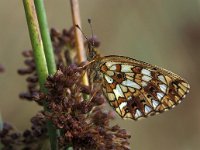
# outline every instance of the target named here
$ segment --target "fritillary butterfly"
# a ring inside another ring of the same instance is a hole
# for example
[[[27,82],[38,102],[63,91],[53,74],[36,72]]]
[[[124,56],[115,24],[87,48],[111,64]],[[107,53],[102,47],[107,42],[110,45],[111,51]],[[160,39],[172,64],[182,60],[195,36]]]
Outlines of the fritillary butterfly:
[[[101,88],[111,107],[124,119],[131,119],[136,120],[157,114],[161,113],[175,107],[178,103],[179,104],[189,91],[190,87],[186,80],[168,70],[150,64],[145,62],[122,56],[116,56],[114,55],[102,57],[94,50],[94,40],[93,43],[88,42],[88,55],[89,67],[88,72],[91,83],[97,82],[101,84]]]
[[[110,104],[119,115],[124,119],[130,119],[137,120],[143,117],[146,117],[166,111],[174,107],[179,104],[189,91],[190,87],[186,80],[175,74],[169,71],[164,69],[141,61],[126,57],[120,56],[114,56],[114,55],[102,57],[96,54],[95,50],[90,50],[90,53],[93,58],[90,57],[89,59],[91,63],[89,69],[89,75],[93,83],[94,82],[100,81],[105,96]]]

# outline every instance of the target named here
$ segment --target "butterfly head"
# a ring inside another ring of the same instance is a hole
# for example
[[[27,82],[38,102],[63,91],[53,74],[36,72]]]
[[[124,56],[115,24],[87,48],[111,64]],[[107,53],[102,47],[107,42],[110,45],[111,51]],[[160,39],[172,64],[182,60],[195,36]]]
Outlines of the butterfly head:
[[[91,19],[88,19],[88,23],[89,23],[92,35],[92,38],[89,38],[88,40],[88,38],[84,32],[82,30],[79,25],[74,26],[77,27],[81,32],[87,41],[88,49],[86,54],[88,62],[89,61],[96,60],[96,58],[99,58],[99,55],[96,49],[95,48],[99,46],[99,42],[95,36],[94,37],[93,30],[91,22]]]
[[[90,40],[86,40],[89,41],[86,43],[88,43],[87,58],[88,61],[91,61],[95,59],[100,57],[100,56],[96,48],[95,47],[95,43],[93,37],[92,39],[92,43]]]

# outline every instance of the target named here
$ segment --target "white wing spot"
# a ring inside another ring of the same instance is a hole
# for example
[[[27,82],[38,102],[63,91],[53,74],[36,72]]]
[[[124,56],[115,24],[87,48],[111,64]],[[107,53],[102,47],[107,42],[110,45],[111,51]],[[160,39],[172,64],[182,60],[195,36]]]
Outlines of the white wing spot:
[[[112,65],[119,64],[121,63],[117,62],[112,62],[108,61],[110,62],[106,62],[106,65],[109,69]]]
[[[175,106],[176,105],[172,105],[171,108],[174,108]]]
[[[142,77],[143,82],[144,81],[149,82],[152,78],[148,76],[144,75]]]
[[[130,80],[124,80],[122,83],[122,85],[132,87],[138,89],[142,88],[136,83]]]
[[[142,113],[137,109],[136,108],[135,117],[136,119],[141,116],[142,116]]]
[[[113,83],[113,79],[110,77],[106,75],[104,75],[107,82],[109,83]]]
[[[161,84],[160,86],[159,84],[161,91],[163,91],[165,94],[167,90],[167,86],[165,84]]]
[[[117,84],[115,89],[113,89],[113,91],[115,95],[117,100],[118,100],[119,97],[124,97],[124,95],[119,85],[120,84]]]
[[[130,96],[126,99],[128,100],[132,100],[132,97]]]
[[[151,76],[151,72],[150,71],[146,69],[142,69],[141,72],[143,74],[149,76]]]
[[[127,65],[121,65],[121,72],[132,72],[132,70],[133,66]]]
[[[115,71],[116,69],[116,65],[111,65],[113,66],[108,69]]]
[[[149,106],[145,105],[145,112],[147,115],[150,111],[151,113],[151,109],[152,110]]]
[[[160,101],[163,97],[164,95],[164,94],[160,92],[156,94],[158,95],[157,96]]]
[[[143,81],[142,80],[141,85],[144,87],[148,86],[147,85],[147,83]]]
[[[126,105],[127,107],[127,102],[122,102],[119,106],[119,108],[122,110]]]
[[[159,104],[160,103],[155,100],[152,100],[152,104],[155,110],[156,108]]]
[[[178,101],[179,105],[182,101],[180,100]]]
[[[167,84],[165,79],[163,75],[159,75],[158,78],[159,80],[166,84]]]

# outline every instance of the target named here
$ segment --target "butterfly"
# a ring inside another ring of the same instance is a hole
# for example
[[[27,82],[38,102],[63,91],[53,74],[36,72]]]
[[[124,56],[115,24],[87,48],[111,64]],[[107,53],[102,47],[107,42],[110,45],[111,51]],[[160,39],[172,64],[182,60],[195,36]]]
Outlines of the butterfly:
[[[179,104],[189,91],[190,87],[186,80],[176,74],[172,72],[157,66],[138,60],[127,57],[113,55],[101,57],[94,48],[94,39],[91,43],[81,30],[79,26],[77,26],[86,38],[88,42],[87,60],[89,61],[88,65],[88,72],[90,83],[99,83],[104,95],[108,101],[110,105],[118,114],[121,118],[126,119],[131,119],[136,120],[157,114],[159,114],[172,108]],[[90,25],[91,27],[91,23],[89,20]],[[93,30],[92,33],[93,36]]]
[[[136,120],[157,114],[161,113],[175,107],[178,103],[179,104],[189,91],[190,87],[186,80],[168,70],[155,66],[145,62],[122,56],[115,56],[115,55],[100,57],[93,49],[89,54],[94,58],[90,58],[91,63],[89,70],[89,75],[93,81],[91,82],[100,82],[103,93],[110,105],[123,119],[131,119]]]

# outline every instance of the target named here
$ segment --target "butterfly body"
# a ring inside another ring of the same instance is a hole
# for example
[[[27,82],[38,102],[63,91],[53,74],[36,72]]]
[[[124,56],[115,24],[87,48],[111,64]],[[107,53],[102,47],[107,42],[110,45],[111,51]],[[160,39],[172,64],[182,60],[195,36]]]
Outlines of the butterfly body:
[[[159,67],[137,60],[128,57],[111,55],[111,56],[100,57],[99,55],[94,55],[97,57],[92,57],[93,61],[90,66],[90,75],[93,82],[101,82],[103,92],[109,103],[119,115],[124,119],[130,119],[137,120],[141,118],[156,114],[170,109],[177,105],[185,96],[189,90],[189,85],[184,79],[177,75],[169,71]]]

